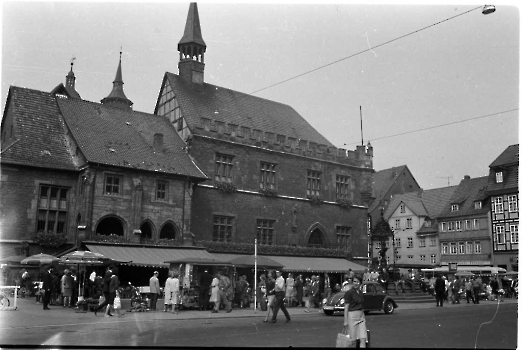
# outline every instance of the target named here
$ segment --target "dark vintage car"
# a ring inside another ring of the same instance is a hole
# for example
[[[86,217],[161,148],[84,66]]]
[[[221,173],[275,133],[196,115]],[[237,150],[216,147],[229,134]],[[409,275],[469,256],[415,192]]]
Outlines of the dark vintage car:
[[[364,281],[361,287],[364,295],[363,306],[365,314],[371,311],[383,311],[387,314],[392,314],[398,306],[394,300],[387,294],[383,286],[377,282]],[[337,311],[344,311],[344,297],[345,293],[351,286],[347,285],[339,292],[334,294],[328,298],[323,299],[323,310],[324,314],[329,316],[334,314]]]

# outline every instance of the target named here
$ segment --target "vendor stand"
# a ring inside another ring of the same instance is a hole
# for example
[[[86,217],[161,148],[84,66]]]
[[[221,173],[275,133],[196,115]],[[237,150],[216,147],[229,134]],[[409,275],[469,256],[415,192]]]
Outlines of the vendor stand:
[[[164,262],[169,264],[169,270],[174,271],[178,271],[180,275],[180,286],[181,292],[180,305],[180,309],[190,309],[199,307],[199,287],[198,282],[202,267],[212,267],[211,275],[215,275],[219,267],[226,270],[224,274],[233,274],[233,266],[228,262],[210,258],[185,258],[167,261]]]

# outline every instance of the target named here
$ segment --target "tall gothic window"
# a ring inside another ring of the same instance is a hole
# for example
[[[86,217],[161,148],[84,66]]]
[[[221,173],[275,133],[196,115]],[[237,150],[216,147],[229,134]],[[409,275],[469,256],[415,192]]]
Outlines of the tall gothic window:
[[[310,235],[308,242],[308,246],[311,247],[323,247],[323,237],[322,233],[319,229],[315,229]]]
[[[65,233],[66,231],[67,214],[68,206],[67,199],[68,189],[49,185],[41,185],[39,193],[37,225],[37,231],[53,232],[58,233]]]

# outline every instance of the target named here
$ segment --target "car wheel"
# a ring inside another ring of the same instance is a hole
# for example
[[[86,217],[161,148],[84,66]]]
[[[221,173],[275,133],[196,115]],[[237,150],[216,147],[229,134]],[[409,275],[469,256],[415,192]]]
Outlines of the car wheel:
[[[394,311],[394,306],[392,302],[391,301],[387,301],[385,304],[384,308],[384,312],[387,314],[392,314]]]
[[[368,315],[370,312],[371,311],[365,310],[364,313],[366,315]]]
[[[328,316],[332,316],[333,314],[333,310],[323,310],[324,314]]]

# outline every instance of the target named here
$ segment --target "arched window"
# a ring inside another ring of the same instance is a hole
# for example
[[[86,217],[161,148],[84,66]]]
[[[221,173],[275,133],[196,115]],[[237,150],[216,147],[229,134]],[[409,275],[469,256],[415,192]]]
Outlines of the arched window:
[[[177,235],[177,230],[174,224],[170,223],[166,223],[162,228],[160,232],[159,238],[162,239],[175,239]]]
[[[152,228],[150,222],[146,221],[140,227],[141,234],[141,238],[150,239],[152,238]]]
[[[115,217],[108,217],[103,219],[102,219],[97,226],[96,231],[97,234],[103,235],[107,235],[114,234],[119,236],[123,236],[124,234],[124,228],[122,222],[119,218]]]
[[[308,242],[308,246],[311,247],[323,247],[324,243],[323,242],[323,235],[320,229],[317,228],[313,230],[309,237]]]

